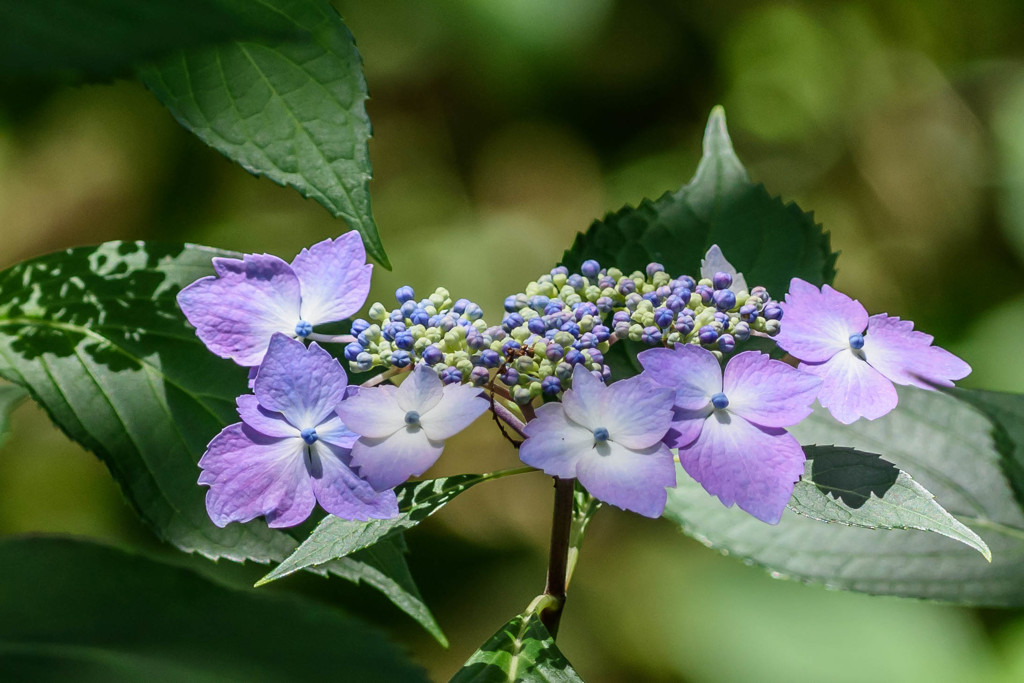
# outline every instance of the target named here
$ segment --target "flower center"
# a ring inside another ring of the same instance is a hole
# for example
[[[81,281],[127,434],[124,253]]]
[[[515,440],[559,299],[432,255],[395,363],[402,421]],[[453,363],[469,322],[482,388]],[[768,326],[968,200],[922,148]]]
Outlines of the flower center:
[[[594,438],[597,443],[601,443],[606,442],[609,438],[609,433],[607,429],[603,427],[598,428],[593,430],[593,434]]]
[[[849,336],[849,344],[851,348],[855,350],[861,350],[864,346],[865,340],[863,334],[858,333],[854,333]]]
[[[408,411],[404,418],[405,423],[409,426],[414,426],[419,425],[420,418],[420,414],[415,411]]]
[[[310,445],[314,443],[318,440],[318,436],[314,428],[305,428],[301,430],[300,435],[305,442]]]
[[[311,333],[313,328],[312,324],[307,321],[301,319],[296,323],[295,330],[295,334],[299,337],[303,338],[307,336]]]
[[[729,401],[725,394],[721,392],[714,394],[711,398],[711,402],[715,409],[724,409],[729,405]]]

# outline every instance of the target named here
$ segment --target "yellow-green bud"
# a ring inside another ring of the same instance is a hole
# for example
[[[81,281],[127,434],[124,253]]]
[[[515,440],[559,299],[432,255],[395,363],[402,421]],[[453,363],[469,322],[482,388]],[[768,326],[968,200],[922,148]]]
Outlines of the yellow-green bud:
[[[578,324],[581,332],[589,332],[594,328],[595,322],[593,316],[589,315],[584,315],[581,319]]]
[[[643,332],[643,326],[635,323],[629,326],[628,336],[631,341],[638,342],[641,340]]]
[[[567,280],[567,276],[560,273],[552,277],[552,282],[556,287],[560,288],[564,286]]]
[[[560,331],[553,336],[553,341],[563,347],[567,347],[574,343],[575,337],[570,332]]]
[[[606,272],[607,276],[617,281],[621,278],[623,274],[621,270],[617,268],[611,267],[613,268],[608,268]]]
[[[387,310],[382,303],[376,302],[369,308],[368,317],[372,320],[378,322],[382,322],[388,318],[388,314]]]

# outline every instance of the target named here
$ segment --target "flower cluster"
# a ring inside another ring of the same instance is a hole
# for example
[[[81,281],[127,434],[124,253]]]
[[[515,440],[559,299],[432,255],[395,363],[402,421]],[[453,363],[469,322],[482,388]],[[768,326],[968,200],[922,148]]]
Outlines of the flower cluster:
[[[675,461],[710,493],[768,523],[777,523],[803,470],[804,450],[786,430],[807,417],[816,399],[841,422],[881,417],[897,405],[896,383],[931,389],[968,375],[970,367],[905,321],[883,314],[869,317],[862,305],[836,290],[793,279],[783,303],[773,302],[763,287],[748,289],[745,279],[714,245],[701,263],[700,278],[669,275],[659,263],[629,274],[588,259],[575,274],[560,266],[506,299],[502,325],[488,326],[480,306],[440,288],[418,302],[411,287],[398,288],[393,310],[376,302],[343,338],[316,334],[314,325],[346,319],[364,304],[371,272],[361,242],[352,234],[305,249],[289,264],[269,254],[214,260],[215,273],[181,290],[178,303],[210,351],[251,368],[253,393],[238,397],[239,418],[214,438],[200,461],[210,517],[218,525],[264,517],[271,526],[291,526],[307,518],[317,502],[330,513],[349,519],[385,518],[398,514],[394,487],[433,466],[446,442],[492,406],[498,418],[525,437],[519,448],[522,461],[555,477],[577,479],[599,500],[650,517],[660,516],[676,479]],[[612,383],[604,355],[622,339],[650,347],[638,353],[642,374]],[[385,366],[392,371],[353,388],[339,362],[317,343],[345,342],[343,353],[353,373]],[[795,359],[794,366],[736,346],[755,335],[772,339]],[[533,418],[532,402],[544,397]]]

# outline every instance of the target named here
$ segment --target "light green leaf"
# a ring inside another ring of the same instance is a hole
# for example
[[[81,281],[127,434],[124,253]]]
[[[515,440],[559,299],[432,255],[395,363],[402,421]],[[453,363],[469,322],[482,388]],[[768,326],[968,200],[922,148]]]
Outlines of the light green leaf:
[[[32,2],[0,0],[0,26],[5,27],[0,37],[0,73],[4,79],[52,78],[70,82],[85,80],[108,80],[122,76],[130,76],[135,65],[179,49],[238,39],[294,35],[296,29],[261,5],[245,0],[149,0],[40,0]]]
[[[92,451],[106,464],[134,509],[158,536],[187,552],[197,552],[213,559],[281,561],[299,545],[289,533],[268,528],[263,520],[217,528],[207,516],[197,463],[208,443],[226,424],[239,421],[233,405],[236,396],[247,392],[246,370],[207,352],[178,309],[174,297],[181,287],[212,273],[211,257],[235,255],[202,247],[113,242],[46,255],[0,272],[0,376],[24,387],[68,436]],[[411,604],[420,597],[406,587],[405,594],[383,579],[364,579],[390,596],[399,596],[401,608],[412,613],[427,610]],[[343,565],[332,565],[327,571],[376,576],[389,567],[365,567],[358,557]]]
[[[557,647],[553,639],[541,621],[537,611],[529,610],[507,623],[476,652],[451,679],[451,683],[503,683],[516,682],[567,683],[582,683],[582,679]]]
[[[716,549],[770,569],[772,576],[825,584],[831,587],[871,593],[933,599],[966,604],[998,606],[1024,606],[1024,518],[1001,468],[992,422],[970,406],[942,393],[902,388],[898,408],[884,418],[843,426],[820,409],[791,431],[802,443],[837,443],[868,452],[880,453],[936,496],[936,500],[959,521],[975,529],[991,549],[992,563],[985,562],[974,550],[935,533],[916,531],[884,531],[820,523],[788,511],[778,526],[769,526],[735,508],[726,509],[680,469],[677,488],[670,490],[666,516],[680,524],[685,532]]]
[[[325,0],[258,0],[259,5],[278,15],[306,38],[297,40],[258,40],[231,42],[174,54],[140,70],[141,78],[180,123],[207,143],[251,172],[296,189],[304,196],[314,199],[361,234],[369,254],[385,267],[390,268],[372,213],[368,186],[371,175],[367,144],[372,130],[364,107],[367,91],[360,58],[352,36],[335,10]]]
[[[874,529],[914,529],[938,533],[973,547],[991,562],[991,553],[980,537],[941,507],[930,493],[908,475],[876,454],[861,452],[851,448],[831,446],[804,446],[807,459],[804,477],[795,486],[789,509],[812,519]]]
[[[701,260],[712,243],[720,245],[727,259],[744,274],[749,286],[763,285],[777,299],[787,291],[791,277],[800,277],[817,285],[833,281],[836,255],[831,249],[828,234],[797,206],[771,197],[762,185],[754,185],[734,152],[721,106],[711,112],[704,137],[702,161],[690,183],[653,201],[645,200],[636,208],[628,206],[595,222],[585,233],[579,234],[571,248],[563,254],[562,263],[575,272],[584,260],[592,257],[606,267],[615,266],[626,272],[643,269],[651,261],[662,263],[671,274],[698,274]]]
[[[972,405],[991,419],[996,424],[995,439],[996,445],[1002,456],[1001,461],[1004,473],[1015,493],[1019,505],[1024,507],[1024,395],[993,391],[954,389],[952,395]]]
[[[398,516],[388,519],[363,522],[347,520],[331,516],[325,518],[295,552],[255,585],[260,586],[305,568],[318,566],[371,546],[393,533],[412,528],[439,510],[453,498],[480,482],[531,469],[526,468],[522,470],[508,470],[487,474],[467,474],[403,484],[396,488],[400,512]]]
[[[425,674],[374,629],[334,609],[290,596],[272,596],[226,588],[194,573],[108,547],[71,539],[30,538],[0,540],[0,663],[0,679],[10,681],[34,680],[203,682],[319,680],[329,671],[342,672],[346,681],[427,681]]]
[[[10,413],[28,396],[27,392],[23,387],[12,384],[4,384],[0,386],[0,445],[5,441],[10,428],[9,421]]]
[[[573,575],[578,561],[587,527],[594,514],[601,506],[601,502],[588,493],[582,485],[577,480],[574,490],[573,509],[570,530],[567,565],[566,584],[568,585]]]

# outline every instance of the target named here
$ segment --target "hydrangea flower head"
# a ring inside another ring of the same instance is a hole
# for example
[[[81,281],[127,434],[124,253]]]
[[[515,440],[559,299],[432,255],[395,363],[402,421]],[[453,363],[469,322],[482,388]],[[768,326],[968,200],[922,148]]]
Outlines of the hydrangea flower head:
[[[849,424],[861,417],[873,419],[883,416],[897,406],[897,394],[893,384],[910,385],[926,389],[954,386],[952,381],[965,377],[972,370],[967,363],[945,350],[932,345],[933,337],[913,329],[913,322],[882,314],[870,316],[859,302],[826,285],[820,289],[795,277],[782,306],[786,322],[776,340],[780,347],[801,361],[800,369],[820,376],[823,380],[818,399],[839,422]]]
[[[379,492],[352,471],[350,450],[357,438],[334,412],[346,396],[347,378],[338,361],[313,342],[308,348],[301,342],[279,333],[272,335],[267,353],[255,381],[253,395],[242,395],[236,401],[241,422],[226,427],[210,443],[199,464],[203,470],[198,483],[210,486],[205,500],[210,519],[220,528],[233,521],[245,522],[264,515],[270,527],[288,527],[301,523],[310,515],[317,501],[329,513],[348,519],[392,518],[398,511],[394,491]]]
[[[362,306],[369,292],[372,265],[366,264],[365,249],[357,232],[349,232],[334,240],[327,239],[301,251],[290,264],[275,256],[266,254],[245,254],[242,259],[216,257],[212,260],[216,275],[202,278],[184,288],[177,296],[178,304],[200,338],[211,352],[245,366],[260,365],[274,332],[304,338],[312,332],[313,326],[348,318]]]
[[[678,450],[680,462],[689,475],[727,506],[735,504],[755,517],[770,524],[778,523],[797,481],[803,472],[804,454],[800,444],[783,429],[809,416],[821,379],[800,371],[757,351],[742,352],[730,359],[723,373],[720,363],[710,351],[693,345],[681,345],[671,349],[650,349],[637,354],[647,377],[675,390],[673,424],[664,441]]]
[[[352,465],[358,468],[360,475],[379,491],[390,489],[412,476],[421,474],[436,462],[443,450],[443,441],[467,427],[489,407],[488,401],[481,396],[481,388],[459,383],[445,384],[432,369],[420,363],[398,387],[386,385],[363,390],[340,405],[339,414],[347,426],[360,437],[352,448]]]
[[[599,500],[648,517],[658,517],[663,512],[667,497],[665,488],[675,486],[675,467],[672,453],[662,441],[672,420],[672,391],[652,385],[648,380],[636,376],[607,386],[591,372],[577,365],[572,376],[572,388],[565,392],[561,402],[551,402],[538,407],[535,419],[526,424],[525,431],[528,437],[520,446],[519,454],[523,462],[559,478],[576,478]]]

